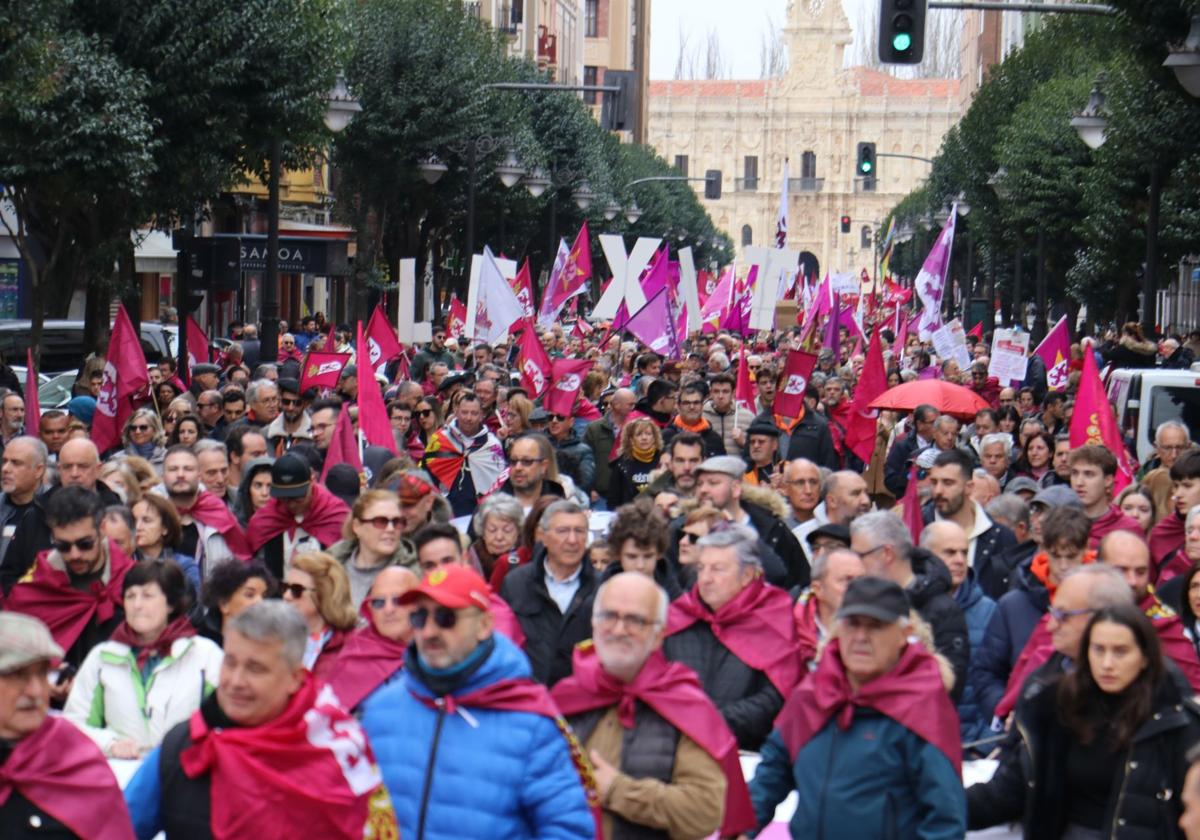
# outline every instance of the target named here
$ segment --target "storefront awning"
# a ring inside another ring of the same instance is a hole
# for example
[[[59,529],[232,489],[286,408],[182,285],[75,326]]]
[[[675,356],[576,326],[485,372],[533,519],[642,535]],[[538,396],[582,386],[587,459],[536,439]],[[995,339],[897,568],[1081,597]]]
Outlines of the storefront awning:
[[[140,230],[131,232],[131,238],[135,245],[135,269],[136,273],[171,274],[176,273],[176,251],[173,247],[170,234],[159,230]]]
[[[352,228],[340,225],[327,225],[308,223],[284,219],[280,219],[280,235],[286,235],[290,234],[298,237],[343,240],[354,240],[357,232]]]

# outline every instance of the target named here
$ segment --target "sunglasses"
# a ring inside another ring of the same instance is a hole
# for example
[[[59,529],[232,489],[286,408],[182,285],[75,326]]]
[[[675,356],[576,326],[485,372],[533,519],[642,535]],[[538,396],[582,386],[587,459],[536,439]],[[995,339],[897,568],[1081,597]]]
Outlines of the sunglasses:
[[[681,538],[691,544],[696,544],[703,536],[692,532],[683,531]]]
[[[360,522],[368,523],[378,530],[385,530],[389,526],[398,530],[403,526],[405,520],[401,517],[395,517],[378,516],[370,518],[359,518]]]
[[[280,403],[285,406],[292,406],[301,405],[302,403],[300,399],[296,399],[282,398]]]
[[[447,607],[439,606],[432,611],[433,622],[441,629],[451,629],[457,624],[457,612]],[[422,607],[413,611],[409,619],[411,626],[417,630],[423,629],[430,617],[430,609]]]
[[[561,422],[567,419],[567,417],[557,414],[553,414],[548,417],[551,422]]]
[[[393,595],[388,597],[373,597],[368,599],[368,604],[371,609],[376,610],[380,610],[386,607],[389,603],[394,607],[400,607],[402,601],[403,595]]]
[[[289,595],[296,599],[302,598],[309,588],[300,583],[283,583],[281,586],[281,595]]]
[[[424,417],[430,416],[434,413],[432,408],[428,409],[419,409],[415,412],[417,416]]]
[[[74,541],[56,540],[52,542],[52,547],[60,554],[65,555],[74,548],[83,551],[89,551],[95,548],[97,541],[96,537],[84,537]]]
[[[145,424],[138,424],[136,425],[131,425],[129,430],[136,432],[144,432],[152,430],[152,426]]]

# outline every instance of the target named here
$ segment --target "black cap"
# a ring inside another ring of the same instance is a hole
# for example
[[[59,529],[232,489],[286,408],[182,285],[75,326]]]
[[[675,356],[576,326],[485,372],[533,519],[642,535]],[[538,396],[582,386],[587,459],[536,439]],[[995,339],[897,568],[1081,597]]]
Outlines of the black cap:
[[[271,497],[276,498],[299,498],[305,495],[312,481],[312,470],[306,459],[289,451],[277,459],[271,469],[272,478]]]
[[[825,537],[839,541],[847,548],[850,546],[851,542],[850,534],[848,526],[838,524],[828,523],[815,529],[808,534],[806,539],[811,547],[816,538],[821,537]]]
[[[222,371],[218,365],[210,363],[198,363],[192,367],[192,375],[218,374]]]
[[[299,395],[300,393],[300,388],[298,380],[291,378],[280,377],[276,383],[279,391]]]
[[[357,470],[351,465],[347,463],[337,463],[330,468],[325,478],[324,484],[331,492],[347,504],[347,506],[352,506],[361,492],[361,479]]]
[[[345,379],[357,376],[357,368],[355,364],[348,364],[341,370],[340,379]]]
[[[865,576],[853,580],[846,589],[841,606],[836,615],[840,619],[851,616],[866,616],[887,623],[894,623],[909,616],[910,607],[908,599],[904,591],[897,583],[881,577]]]
[[[757,435],[778,438],[781,432],[774,423],[764,419],[755,419],[750,425],[747,430],[747,436],[752,436]]]

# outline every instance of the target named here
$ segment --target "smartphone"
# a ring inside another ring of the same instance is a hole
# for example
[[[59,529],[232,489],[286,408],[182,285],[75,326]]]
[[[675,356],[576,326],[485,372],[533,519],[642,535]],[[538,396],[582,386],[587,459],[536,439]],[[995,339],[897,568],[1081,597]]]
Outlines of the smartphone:
[[[74,664],[68,663],[64,663],[58,670],[54,680],[55,686],[63,686],[77,674],[77,668]]]

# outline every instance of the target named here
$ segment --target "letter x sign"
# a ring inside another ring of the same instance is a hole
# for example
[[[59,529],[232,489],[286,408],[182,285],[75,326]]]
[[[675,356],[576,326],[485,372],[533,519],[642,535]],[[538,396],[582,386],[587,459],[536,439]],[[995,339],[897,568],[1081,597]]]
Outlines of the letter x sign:
[[[639,281],[641,275],[648,265],[659,247],[662,239],[652,238],[638,238],[631,252],[626,253],[623,237],[619,235],[604,234],[599,236],[602,249],[613,276],[609,285],[591,313],[597,318],[610,319],[615,317],[621,302],[625,301],[628,314],[632,315],[644,307],[647,301]]]

